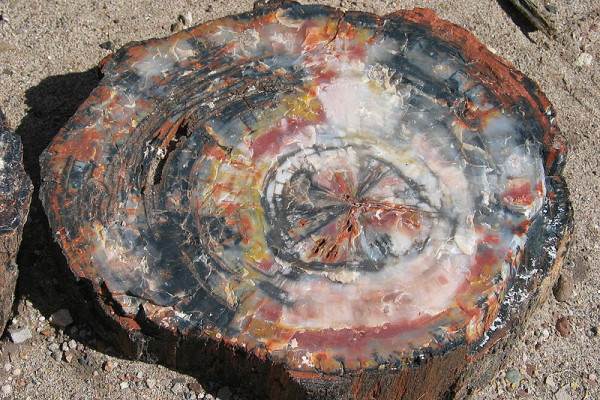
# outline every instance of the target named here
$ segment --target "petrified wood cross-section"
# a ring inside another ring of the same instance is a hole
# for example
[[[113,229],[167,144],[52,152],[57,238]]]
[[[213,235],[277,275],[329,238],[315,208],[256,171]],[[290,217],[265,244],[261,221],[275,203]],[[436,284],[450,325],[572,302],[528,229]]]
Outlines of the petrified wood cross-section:
[[[14,298],[14,294],[18,273],[16,258],[22,236],[23,227],[27,219],[33,188],[30,180],[25,172],[22,159],[23,155],[20,138],[11,129],[1,109],[0,112],[0,335],[4,330],[10,313]]]
[[[534,83],[487,50],[471,34],[425,10],[403,11],[384,16],[288,3],[210,22],[170,37],[129,45],[103,63],[104,79],[42,156],[44,181],[42,197],[53,229],[75,274],[91,282],[103,307],[129,334],[155,344],[169,332],[178,340],[165,341],[161,361],[184,367],[202,365],[203,354],[184,342],[193,338],[270,362],[272,369],[290,374],[310,396],[325,398],[432,398],[463,392],[486,377],[499,362],[489,361],[490,347],[507,333],[516,334],[515,324],[549,290],[568,240],[571,215],[564,183],[560,177],[566,151],[549,103]],[[265,396],[293,398],[265,376]],[[475,366],[484,369],[468,378]]]

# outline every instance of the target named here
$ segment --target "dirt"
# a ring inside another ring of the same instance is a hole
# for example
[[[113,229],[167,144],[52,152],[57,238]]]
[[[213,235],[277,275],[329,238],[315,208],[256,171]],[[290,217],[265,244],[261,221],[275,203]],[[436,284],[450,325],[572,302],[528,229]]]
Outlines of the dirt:
[[[508,0],[320,1],[341,8],[385,14],[401,8],[425,7],[433,9],[442,17],[470,30],[488,47],[536,81],[554,105],[560,126],[570,148],[565,174],[570,188],[575,214],[575,236],[563,273],[574,280],[574,289],[566,301],[548,300],[527,323],[525,336],[512,349],[509,362],[492,382],[473,395],[472,399],[599,399],[600,291],[600,240],[600,156],[600,4],[595,0],[560,0],[545,2],[556,7],[557,34],[554,40],[535,30],[511,9]],[[253,0],[223,1],[172,0],[167,3],[145,0],[130,2],[119,0],[0,0],[0,105],[23,140],[26,168],[37,188],[39,184],[38,156],[98,82],[96,66],[101,59],[128,42],[168,35],[191,18],[193,24],[252,9]],[[0,342],[0,397],[19,399],[78,399],[223,398],[247,398],[232,384],[198,381],[194,377],[152,364],[125,360],[104,338],[93,331],[91,322],[98,313],[81,282],[77,282],[64,267],[64,259],[51,237],[39,200],[34,200],[19,257],[20,275],[12,327],[28,326],[34,337],[21,344],[13,344],[5,337]],[[69,308],[75,322],[65,329],[56,329],[47,322],[51,314],[62,308]]]

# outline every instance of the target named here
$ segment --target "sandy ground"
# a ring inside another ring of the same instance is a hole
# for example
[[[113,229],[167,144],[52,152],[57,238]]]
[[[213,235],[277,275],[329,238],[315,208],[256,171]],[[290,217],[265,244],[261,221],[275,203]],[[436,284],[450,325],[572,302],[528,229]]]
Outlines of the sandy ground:
[[[559,33],[554,41],[527,27],[519,17],[509,16],[507,1],[422,0],[352,1],[322,1],[329,5],[384,14],[400,8],[430,7],[441,16],[470,30],[485,44],[536,81],[555,106],[561,128],[570,145],[566,175],[571,191],[576,223],[573,245],[563,273],[575,281],[575,287],[567,301],[559,302],[553,297],[528,321],[525,337],[513,349],[508,364],[491,383],[474,395],[473,399],[598,399],[600,394],[597,381],[600,374],[600,274],[599,270],[600,196],[600,156],[600,3],[596,0],[555,0]],[[111,51],[99,46],[111,40],[117,48],[129,42],[169,35],[180,14],[191,16],[194,24],[252,8],[253,0],[223,1],[172,0],[167,3],[148,0],[0,0],[0,104],[24,142],[26,167],[36,185],[40,182],[36,158],[97,82],[97,72],[92,68]],[[82,306],[86,301],[80,286],[64,269],[59,252],[49,236],[39,201],[34,201],[19,260],[21,272],[12,327],[27,326],[34,336],[20,345],[3,338],[0,342],[0,396],[17,399],[192,399],[218,397],[222,399],[246,398],[233,382],[226,385],[196,380],[192,377],[159,366],[119,359],[119,353],[90,330],[90,313]],[[51,314],[61,308],[69,309],[75,321],[65,331],[53,328],[47,321]],[[566,317],[570,328],[567,336],[560,335],[555,326],[559,317]]]

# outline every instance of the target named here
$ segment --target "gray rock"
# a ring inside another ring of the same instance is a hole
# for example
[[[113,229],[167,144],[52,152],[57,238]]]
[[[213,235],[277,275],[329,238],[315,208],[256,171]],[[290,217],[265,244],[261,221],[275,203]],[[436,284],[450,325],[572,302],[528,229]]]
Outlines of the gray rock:
[[[7,396],[11,394],[12,392],[12,386],[8,385],[4,385],[1,387],[1,391],[4,396]]]
[[[28,326],[25,326],[20,328],[14,329],[9,329],[8,333],[9,333],[10,340],[14,343],[19,344],[24,342],[32,338],[32,335],[30,330]]]
[[[510,369],[506,371],[506,378],[510,383],[517,384],[522,380],[522,376],[518,370],[514,369]]]
[[[572,400],[572,398],[568,391],[569,386],[567,385],[563,385],[560,390],[557,391],[554,395],[555,400]]]
[[[49,322],[61,328],[64,328],[73,323],[73,320],[69,310],[67,309],[60,309],[52,314],[50,317]]]
[[[171,388],[171,392],[175,394],[180,394],[184,392],[185,386],[181,383],[177,382],[179,383],[175,383]]]
[[[568,300],[572,295],[574,288],[574,281],[570,276],[565,274],[561,274],[556,284],[553,289],[554,297],[555,295],[556,300],[560,302],[564,302]]]
[[[574,64],[576,66],[583,67],[587,67],[591,65],[593,61],[593,57],[590,53],[582,52],[577,59]]]
[[[221,400],[229,400],[231,399],[233,394],[230,389],[229,387],[225,386],[218,390],[217,397]]]

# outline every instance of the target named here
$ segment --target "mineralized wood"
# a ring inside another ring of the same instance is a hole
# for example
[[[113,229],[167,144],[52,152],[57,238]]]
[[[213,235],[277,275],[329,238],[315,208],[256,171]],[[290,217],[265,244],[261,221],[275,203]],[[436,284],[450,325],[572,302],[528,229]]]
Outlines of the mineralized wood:
[[[556,27],[555,16],[544,8],[541,2],[537,2],[533,0],[509,0],[518,11],[538,29],[540,30],[549,37],[553,39],[556,34]]]
[[[22,159],[22,150],[20,138],[12,132],[4,115],[0,109],[0,335],[4,330],[10,313],[14,298],[14,294],[18,271],[16,260],[16,256],[20,245],[23,227],[26,221],[32,193],[32,187],[31,182],[24,170]]]
[[[91,283],[100,304],[120,332],[123,346],[130,355],[231,379],[241,386],[252,385],[259,398],[388,399],[459,398],[490,378],[504,359],[504,350],[534,306],[545,298],[557,275],[570,236],[571,210],[561,173],[566,153],[550,103],[532,81],[490,52],[469,33],[425,10],[402,11],[383,16],[285,2],[207,23],[167,38],[129,45],[103,63],[104,79],[42,156],[43,180],[42,197],[51,225],[75,275]]]

